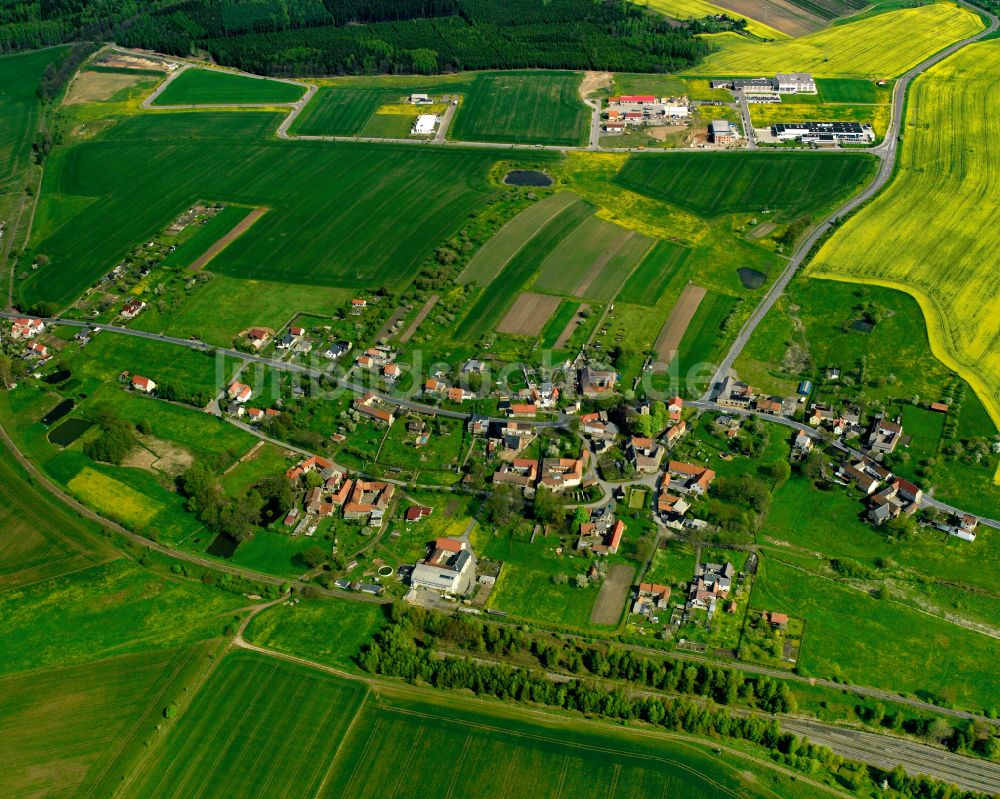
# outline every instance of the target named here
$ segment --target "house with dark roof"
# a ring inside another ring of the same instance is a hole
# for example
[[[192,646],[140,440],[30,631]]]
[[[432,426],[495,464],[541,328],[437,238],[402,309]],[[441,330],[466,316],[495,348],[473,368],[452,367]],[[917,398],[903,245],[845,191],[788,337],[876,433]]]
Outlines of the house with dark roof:
[[[666,469],[670,477],[669,489],[683,493],[705,494],[717,474],[713,470],[703,467],[683,462],[670,460]]]
[[[503,463],[494,473],[492,481],[496,484],[504,484],[513,485],[524,490],[533,489],[538,477],[538,462],[534,459],[516,458],[512,461]]]
[[[639,437],[633,437],[629,440],[625,453],[638,473],[652,474],[658,472],[664,453],[663,448],[651,438]]]
[[[903,432],[900,418],[893,420],[887,419],[884,413],[876,416],[873,422],[866,440],[868,448],[871,452],[879,454],[892,453],[898,444]]]

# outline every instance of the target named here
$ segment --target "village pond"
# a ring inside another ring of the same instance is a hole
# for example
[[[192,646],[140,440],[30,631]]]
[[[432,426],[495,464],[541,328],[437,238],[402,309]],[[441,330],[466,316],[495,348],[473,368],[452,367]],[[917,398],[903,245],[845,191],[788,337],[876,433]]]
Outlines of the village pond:
[[[527,187],[548,187],[553,185],[554,181],[551,177],[542,172],[534,170],[512,170],[506,174],[503,182],[507,185]]]

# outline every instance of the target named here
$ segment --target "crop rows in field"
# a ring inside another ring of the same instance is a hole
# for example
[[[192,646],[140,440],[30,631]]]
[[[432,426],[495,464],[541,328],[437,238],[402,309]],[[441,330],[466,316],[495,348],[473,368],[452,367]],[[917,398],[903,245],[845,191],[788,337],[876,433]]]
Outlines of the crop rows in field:
[[[570,205],[555,216],[508,261],[497,277],[498,289],[488,286],[482,291],[479,298],[471,307],[460,327],[460,334],[465,341],[474,341],[488,331],[495,330],[499,321],[515,299],[518,290],[536,273],[543,262],[563,241],[593,213],[595,207],[581,200]]]
[[[364,686],[326,678],[320,673],[281,661],[247,653],[239,653],[228,656],[209,678],[159,750],[128,789],[131,797],[216,797],[285,795],[294,796],[315,796],[322,785],[327,762],[366,696]]]
[[[154,101],[153,106],[264,103],[293,103],[300,99],[306,90],[304,86],[211,69],[189,68],[176,77]]]
[[[800,38],[764,43],[753,42],[734,36],[715,39],[721,50],[708,56],[690,74],[729,76],[771,74],[793,68],[822,77],[853,77],[891,78],[902,74],[922,60],[950,44],[982,29],[982,23],[976,13],[952,4],[937,3],[919,7],[900,9],[819,31]]]
[[[0,774],[0,793],[4,796],[107,796],[121,777],[114,770],[123,751],[135,745],[137,736],[147,736],[162,716],[163,706],[172,699],[177,680],[196,666],[204,653],[200,646],[128,655],[76,666],[0,678],[0,751],[4,752],[5,767]]]
[[[618,175],[615,182],[628,189],[679,206],[707,218],[744,211],[771,211],[790,216],[809,214],[831,204],[836,198],[857,188],[873,170],[874,158],[848,153],[828,154],[820,157],[807,153],[721,153],[708,157],[694,153],[653,156],[643,155],[630,157]]]
[[[341,89],[329,86],[321,86],[296,121],[292,130],[293,134],[310,135],[354,135],[360,133],[369,119],[382,102],[384,95],[382,91],[359,89]]]
[[[926,317],[931,345],[935,354],[964,377],[980,395],[996,423],[1000,422],[1000,277],[995,265],[1000,239],[996,224],[995,173],[1000,154],[1000,121],[995,112],[1000,93],[990,74],[1000,66],[1000,41],[990,40],[965,47],[915,81],[908,99],[901,158],[895,179],[872,203],[845,223],[820,251],[810,266],[811,275],[869,282],[906,290],[917,298]]]
[[[473,150],[423,150],[351,143],[255,142],[235,137],[224,139],[179,138],[189,129],[187,117],[201,117],[202,124],[212,126],[217,119],[228,131],[227,117],[243,117],[247,114],[179,114],[142,116],[115,140],[80,143],[53,160],[47,170],[33,250],[48,255],[52,264],[33,273],[22,285],[24,300],[67,303],[107,271],[136,244],[156,233],[199,197],[271,209],[211,262],[211,270],[236,277],[344,287],[397,286],[409,279],[424,256],[487,196],[486,175],[497,156]]]
[[[545,292],[605,301],[612,298],[631,271],[649,250],[653,243],[648,237],[593,216],[587,219],[562,242],[545,260],[533,288]]]
[[[582,76],[578,73],[558,72],[519,72],[515,73],[484,73],[477,76],[459,108],[449,133],[450,138],[469,141],[510,142],[525,144],[579,145],[585,142],[588,128],[589,110],[581,101],[578,91]]]
[[[652,307],[656,305],[671,279],[692,251],[688,247],[662,240],[657,242],[625,284],[617,297],[618,301]]]

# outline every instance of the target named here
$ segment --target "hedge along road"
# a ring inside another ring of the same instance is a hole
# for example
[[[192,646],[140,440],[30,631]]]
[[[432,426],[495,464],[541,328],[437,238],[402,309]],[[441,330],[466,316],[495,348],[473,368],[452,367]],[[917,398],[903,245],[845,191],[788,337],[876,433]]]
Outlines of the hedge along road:
[[[879,169],[872,183],[829,215],[815,227],[795,251],[785,268],[742,328],[728,352],[716,370],[702,399],[707,401],[715,398],[723,381],[755,330],[787,287],[799,268],[822,238],[839,222],[841,217],[852,212],[871,199],[889,182],[895,170],[900,140],[899,135],[907,90],[912,80],[921,73],[968,45],[993,34],[1000,24],[996,16],[980,8],[959,0],[959,4],[989,19],[989,25],[979,33],[955,43],[933,55],[911,69],[898,80],[894,88],[891,119],[882,144],[865,152],[875,154],[880,160]]]

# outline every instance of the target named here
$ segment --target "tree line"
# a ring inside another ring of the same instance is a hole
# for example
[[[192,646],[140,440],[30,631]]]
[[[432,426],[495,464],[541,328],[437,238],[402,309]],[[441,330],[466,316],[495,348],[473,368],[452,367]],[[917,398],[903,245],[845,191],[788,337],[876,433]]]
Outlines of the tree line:
[[[892,788],[902,799],[985,799],[985,795],[959,789],[922,776],[910,777],[900,766],[888,773],[844,758],[781,729],[777,720],[751,715],[734,715],[725,707],[716,707],[682,698],[676,699],[640,695],[620,689],[610,690],[596,682],[577,679],[557,683],[538,670],[433,653],[438,636],[460,636],[475,642],[477,633],[481,634],[484,647],[489,636],[496,636],[494,644],[513,653],[527,642],[519,631],[487,632],[491,628],[473,620],[445,617],[419,609],[392,608],[388,625],[380,631],[358,657],[361,668],[373,673],[427,683],[439,688],[463,689],[500,699],[547,705],[623,721],[642,721],[663,728],[702,736],[727,737],[747,741],[770,750],[772,759],[815,777],[846,786],[851,790],[873,796],[886,796],[882,786]]]

